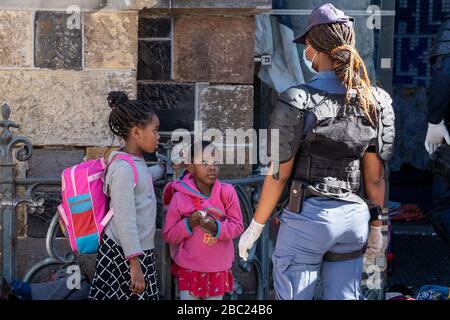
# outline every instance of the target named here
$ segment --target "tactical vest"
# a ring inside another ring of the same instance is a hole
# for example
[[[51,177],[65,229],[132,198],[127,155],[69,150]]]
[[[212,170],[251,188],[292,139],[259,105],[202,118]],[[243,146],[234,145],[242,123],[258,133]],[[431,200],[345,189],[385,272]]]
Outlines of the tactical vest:
[[[315,195],[360,202],[358,198],[354,196],[359,193],[361,175],[360,160],[371,143],[375,143],[376,137],[376,127],[371,125],[362,109],[355,103],[345,104],[345,95],[329,94],[310,87],[310,95],[311,99],[307,112],[311,112],[317,117],[317,126],[309,132],[301,144],[296,157],[293,176],[294,180],[301,180],[308,184],[308,190],[311,194]]]
[[[281,162],[291,159],[295,156],[295,162],[292,175],[291,199],[290,204],[297,203],[290,210],[300,212],[302,200],[299,205],[296,197],[319,196],[359,203],[365,202],[361,196],[361,159],[370,145],[374,145],[380,158],[385,161],[391,159],[395,135],[394,126],[395,116],[391,105],[392,101],[386,92],[378,88],[373,88],[373,102],[377,106],[378,120],[374,125],[368,120],[362,108],[358,105],[356,98],[352,98],[349,104],[345,104],[345,94],[332,94],[304,85],[289,89],[280,96],[278,104],[271,118],[271,129],[280,128],[280,156]]]

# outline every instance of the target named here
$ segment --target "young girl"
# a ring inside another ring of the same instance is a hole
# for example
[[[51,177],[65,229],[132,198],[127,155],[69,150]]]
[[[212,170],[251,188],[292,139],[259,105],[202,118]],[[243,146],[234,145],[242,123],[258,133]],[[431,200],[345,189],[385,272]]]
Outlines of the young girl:
[[[158,132],[159,120],[150,105],[145,102],[129,100],[125,92],[111,92],[108,96],[108,103],[112,109],[109,119],[109,126],[113,134],[122,138],[126,142],[119,150],[111,153],[108,161],[109,165],[106,172],[104,192],[111,198],[110,205],[114,213],[103,234],[96,262],[96,266],[89,298],[93,300],[139,300],[159,298],[154,252],[154,244],[156,209],[156,199],[153,186],[153,181],[162,178],[165,168],[161,165],[148,168],[142,156],[143,152],[155,152],[159,138]],[[117,157],[121,155],[133,161],[135,169],[125,160]],[[135,185],[135,176],[138,177]]]
[[[171,185],[173,196],[168,206],[163,233],[163,237],[171,246],[171,255],[174,261],[172,271],[176,278],[181,300],[198,300],[202,299],[221,300],[224,293],[233,291],[233,278],[231,269],[234,258],[234,252],[233,239],[239,236],[243,230],[242,215],[237,194],[233,187],[218,180],[218,168],[212,156],[199,154],[193,157],[194,163],[186,165],[188,170],[181,178]],[[206,143],[202,143],[202,150],[206,148]],[[166,187],[165,194],[169,192]]]

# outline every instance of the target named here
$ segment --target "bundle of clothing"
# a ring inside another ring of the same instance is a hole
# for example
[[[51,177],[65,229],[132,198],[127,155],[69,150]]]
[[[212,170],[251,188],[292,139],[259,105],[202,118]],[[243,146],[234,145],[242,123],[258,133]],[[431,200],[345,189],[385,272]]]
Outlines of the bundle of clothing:
[[[394,202],[392,200],[389,204],[389,213],[388,213],[390,221],[403,221],[407,222],[414,221],[422,221],[426,219],[423,210],[415,204],[402,204],[399,202]]]
[[[401,285],[394,285],[386,292],[385,297],[386,300],[442,300],[450,300],[450,288],[445,286],[435,285],[427,285],[423,286],[418,290],[416,290],[412,287],[408,287]]]
[[[30,283],[19,280],[15,280],[10,283],[0,276],[0,300],[87,300],[91,283],[86,275],[80,275],[79,277],[75,277],[71,274],[68,273],[66,267],[64,267],[52,272],[49,281],[38,283]]]

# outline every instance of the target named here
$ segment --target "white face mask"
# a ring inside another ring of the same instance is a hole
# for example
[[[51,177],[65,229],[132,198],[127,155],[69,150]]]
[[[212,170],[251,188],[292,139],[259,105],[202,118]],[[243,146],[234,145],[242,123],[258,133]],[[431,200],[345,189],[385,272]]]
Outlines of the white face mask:
[[[309,61],[306,56],[306,52],[311,46],[310,44],[303,52],[303,59],[305,64],[308,68],[313,74],[317,74],[318,73],[313,67],[313,63],[318,53],[317,51],[312,60],[313,61]]]

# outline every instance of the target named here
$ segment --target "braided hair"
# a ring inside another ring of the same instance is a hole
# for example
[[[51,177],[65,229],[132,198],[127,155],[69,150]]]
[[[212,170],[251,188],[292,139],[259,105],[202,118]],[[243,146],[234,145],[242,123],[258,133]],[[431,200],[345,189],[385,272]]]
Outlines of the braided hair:
[[[113,91],[108,94],[107,101],[112,110],[110,114],[108,123],[111,131],[113,134],[124,139],[128,138],[129,133],[132,128],[136,126],[139,127],[143,127],[152,121],[155,115],[154,109],[149,102],[136,100],[130,100],[125,92],[121,91]]]
[[[351,97],[351,89],[356,90],[357,101],[363,110],[370,123],[374,126],[377,120],[376,108],[371,99],[371,85],[365,65],[355,47],[355,36],[354,29],[343,24],[335,23],[331,24],[322,24],[312,27],[308,33],[308,38],[312,47],[318,51],[329,54],[333,63],[333,69],[347,91],[346,98],[346,103],[350,103]]]

